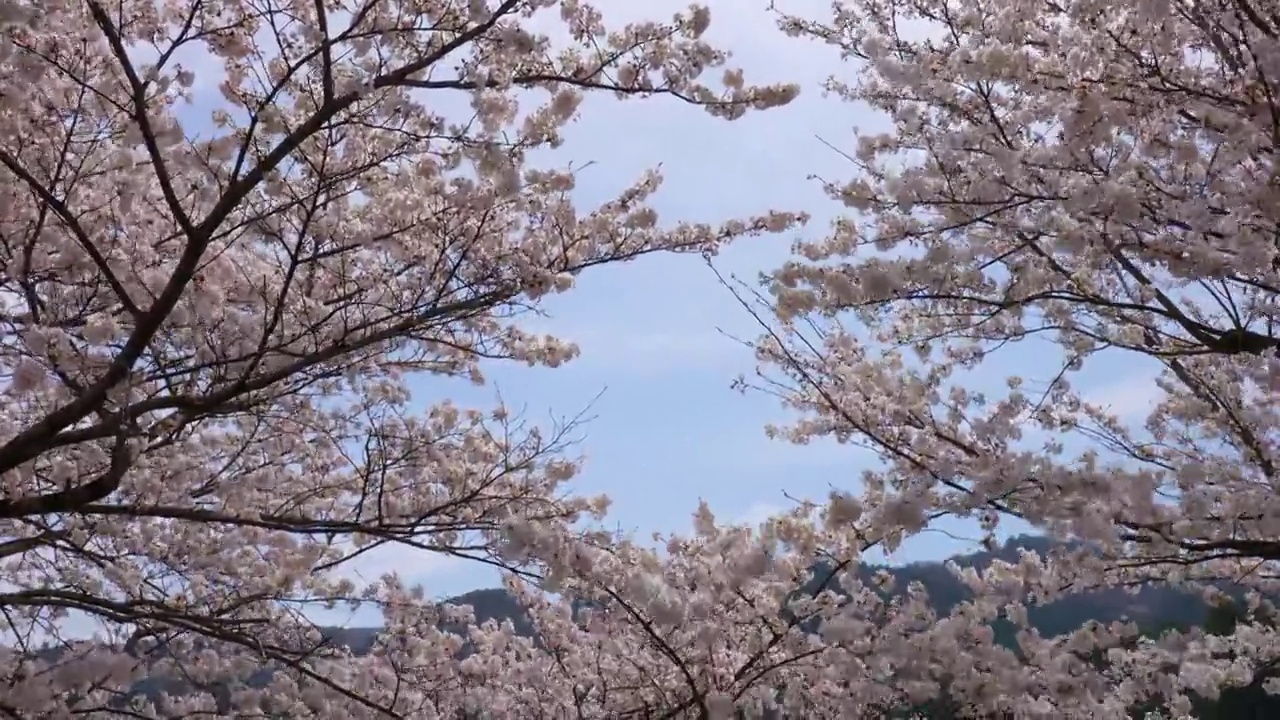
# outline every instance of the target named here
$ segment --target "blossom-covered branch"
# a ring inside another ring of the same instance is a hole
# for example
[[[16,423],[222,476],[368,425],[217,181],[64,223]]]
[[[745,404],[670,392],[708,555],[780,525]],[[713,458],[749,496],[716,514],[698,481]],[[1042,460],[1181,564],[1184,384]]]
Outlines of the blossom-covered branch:
[[[749,86],[731,69],[715,84],[728,56],[704,41],[710,11],[696,5],[664,22],[611,25],[596,8],[575,0],[163,2],[0,2],[0,363],[5,401],[0,412],[0,624],[11,642],[0,665],[7,688],[1,709],[14,717],[288,714],[292,717],[452,717],[476,701],[480,683],[458,667],[460,653],[516,671],[538,656],[527,639],[502,645],[505,629],[489,627],[468,640],[440,623],[468,623],[464,612],[430,602],[395,576],[357,585],[349,569],[368,549],[389,545],[468,558],[537,578],[547,564],[499,553],[514,524],[546,536],[577,537],[577,520],[603,511],[605,500],[571,494],[573,422],[551,429],[528,426],[501,407],[482,412],[410,394],[410,380],[424,374],[482,378],[482,362],[495,359],[556,366],[575,357],[576,347],[520,329],[544,295],[569,290],[582,270],[661,251],[708,253],[737,238],[785,229],[803,218],[782,212],[720,225],[662,224],[648,202],[662,179],[651,171],[611,201],[589,210],[574,201],[575,169],[533,163],[531,152],[559,146],[587,91],[631,98],[668,94],[728,120],[791,100],[794,86]],[[318,630],[312,610],[364,603],[381,607],[388,625],[375,650],[358,658]],[[92,618],[100,636],[88,643],[63,638],[75,616]],[[143,677],[163,690],[135,693]]]

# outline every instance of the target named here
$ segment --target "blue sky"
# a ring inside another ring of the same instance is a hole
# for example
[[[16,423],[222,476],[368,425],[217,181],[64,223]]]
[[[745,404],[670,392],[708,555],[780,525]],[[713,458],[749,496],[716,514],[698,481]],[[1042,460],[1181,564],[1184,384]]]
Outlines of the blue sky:
[[[858,451],[823,444],[800,448],[764,438],[764,424],[784,418],[778,404],[768,397],[731,390],[732,379],[755,368],[750,351],[724,334],[754,339],[758,329],[697,255],[666,255],[588,271],[571,292],[551,298],[545,307],[552,317],[538,328],[579,344],[580,358],[554,371],[500,363],[485,370],[491,385],[477,389],[462,381],[426,377],[414,384],[414,400],[423,404],[446,398],[483,407],[495,401],[495,387],[509,405],[525,408],[528,418],[573,415],[589,406],[592,420],[584,429],[585,471],[574,486],[586,494],[607,493],[614,500],[608,523],[642,533],[685,530],[701,498],[725,519],[757,519],[787,502],[782,493],[821,495],[858,471]],[[763,3],[712,1],[711,39],[732,49],[749,82],[795,81],[806,87],[800,98],[784,108],[752,114],[731,123],[710,117],[699,109],[666,99],[620,102],[605,96],[589,96],[552,163],[592,164],[579,178],[577,198],[586,209],[610,199],[647,169],[660,164],[665,181],[654,205],[663,223],[713,222],[762,213],[765,209],[807,210],[816,216],[808,232],[822,232],[836,207],[809,176],[844,177],[847,163],[815,137],[849,140],[852,126],[875,119],[843,104],[824,100],[818,87],[837,59],[833,52],[777,33]],[[446,595],[497,583],[496,575],[473,565],[389,551],[360,571],[364,575],[391,566],[426,586],[430,595]],[[793,235],[749,240],[726,249],[716,263],[724,271],[750,278],[783,262]],[[661,19],[680,8],[682,3],[662,0],[625,13]]]
[[[722,519],[755,520],[786,503],[783,493],[820,498],[833,486],[848,488],[871,458],[862,450],[825,444],[797,447],[765,438],[763,425],[786,419],[770,397],[731,391],[731,380],[755,367],[749,351],[722,333],[754,339],[754,324],[697,256],[661,256],[585,273],[574,291],[551,299],[546,308],[553,316],[539,329],[579,343],[583,355],[576,361],[554,371],[499,364],[487,369],[490,386],[477,388],[461,381],[433,378],[415,381],[414,400],[423,405],[449,398],[463,405],[489,407],[500,390],[505,401],[533,418],[576,414],[590,405],[593,419],[585,429],[586,470],[575,486],[584,493],[606,492],[614,499],[610,522],[639,533],[685,530],[699,499],[706,499]],[[622,103],[606,96],[587,98],[554,163],[593,164],[580,176],[578,198],[586,209],[610,198],[649,168],[660,164],[666,180],[655,204],[663,222],[711,222],[757,214],[769,209],[809,211],[814,217],[805,233],[823,233],[839,207],[824,196],[814,176],[847,179],[853,168],[822,141],[850,148],[855,128],[884,127],[885,120],[866,109],[824,98],[819,85],[833,71],[849,78],[856,68],[841,64],[833,50],[777,32],[763,0],[709,0],[713,18],[709,38],[732,49],[749,82],[794,81],[804,86],[800,98],[788,106],[726,122],[666,99]],[[473,565],[390,549],[370,558],[359,570],[365,577],[393,568],[437,597],[497,583],[495,574]],[[1125,408],[1140,409],[1151,401],[1150,369],[1117,363],[1095,370],[1096,392]],[[781,264],[795,235],[745,241],[726,250],[716,264],[724,271],[748,278]],[[972,546],[928,532],[894,555],[893,562],[941,558]],[[1040,357],[1043,349],[1020,349],[1001,370],[1041,377],[1049,371]],[[671,0],[652,0],[621,9],[625,15],[664,18],[682,5]],[[826,4],[820,0],[778,0],[783,9],[820,18]],[[976,536],[968,527],[951,525],[950,531]]]
[[[585,493],[605,492],[614,499],[610,522],[639,533],[686,530],[699,499],[706,499],[720,518],[754,520],[787,503],[782,493],[820,498],[833,486],[848,487],[872,458],[864,451],[828,443],[799,447],[765,438],[763,426],[786,418],[772,398],[730,390],[732,378],[755,368],[751,352],[724,334],[752,339],[758,334],[753,322],[697,256],[657,256],[585,273],[576,288],[546,305],[552,317],[541,329],[578,343],[583,355],[576,361],[554,371],[498,364],[488,370],[491,387],[475,388],[461,382],[426,379],[415,384],[415,400],[426,403],[447,397],[482,406],[494,400],[495,385],[509,404],[526,407],[530,417],[574,414],[590,405],[593,419],[585,430],[586,470],[575,486]],[[775,32],[763,4],[712,0],[713,20],[710,36],[735,50],[735,59],[755,82],[792,80],[805,86],[800,98],[784,108],[753,114],[732,123],[710,118],[697,109],[664,100],[620,103],[608,97],[590,97],[556,160],[594,163],[579,179],[579,197],[585,208],[607,199],[649,167],[660,164],[666,181],[655,204],[663,221],[716,221],[773,209],[810,211],[814,218],[804,233],[822,233],[839,208],[810,177],[847,178],[853,168],[819,139],[850,148],[855,128],[884,127],[885,120],[866,109],[823,97],[819,84],[831,72],[853,73],[829,49]],[[460,562],[444,562],[392,552],[383,559],[438,596],[496,583],[494,574]],[[778,265],[788,256],[793,235],[745,241],[726,250],[716,265],[747,279]],[[1151,401],[1149,369],[1115,365],[1094,371],[1098,393],[1125,407],[1141,408]],[[938,533],[925,533],[894,554],[892,562],[942,558],[974,547]],[[1040,378],[1033,365],[1047,349],[1022,348],[1009,370]],[[645,12],[660,18],[677,2],[644,3]],[[974,529],[955,523],[945,529],[974,538]],[[823,4],[807,1],[790,5],[807,13]]]
[[[551,299],[545,307],[553,316],[538,329],[579,343],[582,356],[558,370],[496,364],[486,369],[490,385],[478,388],[458,380],[424,378],[414,382],[414,402],[423,406],[449,398],[464,406],[491,407],[499,390],[510,407],[523,408],[528,418],[573,415],[591,406],[582,447],[588,463],[575,488],[586,494],[608,493],[614,501],[610,522],[639,533],[685,531],[699,500],[705,499],[723,520],[757,521],[787,502],[782,493],[820,499],[832,486],[852,489],[856,476],[875,459],[863,450],[822,443],[799,447],[765,438],[764,425],[787,420],[776,402],[765,395],[733,392],[730,382],[755,366],[750,352],[725,334],[748,338],[758,334],[753,322],[697,255],[653,257],[585,273],[574,291]],[[719,221],[777,210],[808,211],[814,218],[804,233],[821,234],[840,207],[825,198],[815,177],[845,179],[853,169],[827,143],[849,148],[855,130],[885,127],[885,120],[865,109],[824,98],[819,87],[828,74],[839,71],[847,80],[857,70],[827,48],[777,32],[763,0],[702,0],[712,7],[711,39],[733,50],[750,83],[799,82],[805,90],[793,104],[728,123],[668,99],[621,103],[608,96],[589,97],[553,162],[592,165],[580,175],[578,199],[586,209],[612,197],[647,169],[660,164],[666,180],[655,204],[663,223]],[[392,569],[438,598],[497,583],[497,576],[479,566],[390,547],[368,557],[355,570],[367,577]],[[1134,418],[1155,400],[1152,367],[1117,358],[1094,365],[1084,379],[1089,394]],[[749,279],[784,262],[795,235],[745,241],[727,248],[717,263],[722,271]],[[1044,379],[1055,357],[1045,346],[1020,348],[979,382],[997,382],[1008,372]],[[888,559],[894,562],[940,559],[973,546],[938,533],[925,533]],[[653,0],[631,4],[604,3],[611,19],[663,18],[682,7],[678,0]],[[207,91],[189,111],[187,131],[197,131],[209,108],[219,103],[215,77],[198,74],[198,85]],[[825,0],[777,0],[782,9],[820,18]],[[972,537],[975,529],[954,523],[944,529]],[[329,619],[361,625],[375,618],[358,616]]]

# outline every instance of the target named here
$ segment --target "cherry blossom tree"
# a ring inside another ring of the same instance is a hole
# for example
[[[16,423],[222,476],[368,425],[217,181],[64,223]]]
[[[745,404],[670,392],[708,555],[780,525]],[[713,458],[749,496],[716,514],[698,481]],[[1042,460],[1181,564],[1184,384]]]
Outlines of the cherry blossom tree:
[[[601,208],[583,212],[572,200],[576,170],[535,163],[534,151],[557,148],[585,93],[670,97],[727,119],[787,102],[794,87],[750,87],[702,37],[711,16],[698,6],[665,21],[610,27],[598,10],[575,0],[63,2],[0,1],[0,216],[3,407],[0,411],[1,715],[12,717],[566,718],[886,717],[941,699],[969,717],[1125,717],[1138,705],[1188,715],[1191,697],[1249,681],[1280,658],[1275,626],[1277,407],[1275,144],[1279,7],[1245,0],[1142,0],[1133,3],[840,0],[826,20],[783,16],[783,30],[838,46],[856,65],[827,89],[887,113],[891,130],[858,138],[852,179],[825,186],[851,212],[770,277],[766,335],[756,345],[764,388],[802,417],[774,433],[800,444],[824,436],[872,447],[884,461],[849,487],[749,528],[719,523],[702,507],[689,534],[640,543],[592,529],[608,501],[574,495],[573,422],[540,429],[498,407],[481,411],[410,397],[409,379],[421,374],[483,379],[484,360],[561,365],[576,349],[527,329],[545,294],[567,291],[583,269],[663,250],[712,254],[725,241],[788,228],[803,218],[781,212],[725,225],[661,225],[648,202],[661,180],[653,172]],[[922,590],[859,573],[867,549],[894,546],[946,515],[977,519],[989,534],[1010,517],[1079,543],[962,574],[974,597],[940,616]],[[1146,642],[1125,622],[1046,639],[1028,626],[1025,607],[1076,592],[1156,581],[1216,593],[1241,590],[1256,611],[1223,635],[1176,631]],[[533,638],[435,601],[397,575],[359,584],[345,570],[387,544],[499,566],[538,633]],[[1160,400],[1140,424],[1083,391],[1079,378],[1099,365],[1159,369]],[[356,603],[379,609],[385,629],[361,654],[320,632],[312,610]],[[1033,345],[1046,361],[1036,377],[1009,376],[1007,353]],[[1000,616],[1020,627],[1016,651],[996,644],[990,623]],[[100,630],[88,641],[67,634],[87,616]]]
[[[749,86],[703,38],[710,12],[697,5],[664,21],[610,26],[597,8],[578,0],[0,0],[0,392],[0,628],[0,714],[9,717],[388,717],[563,716],[575,705],[574,684],[551,681],[556,656],[502,625],[449,633],[442,626],[470,623],[467,610],[433,603],[395,575],[359,585],[344,571],[370,550],[390,544],[497,565],[532,580],[563,569],[548,548],[608,548],[609,538],[580,529],[607,501],[573,495],[572,424],[533,428],[501,407],[482,411],[410,396],[408,379],[423,374],[483,380],[481,362],[502,359],[553,367],[574,358],[574,346],[523,329],[545,295],[570,290],[579,271],[663,250],[710,254],[727,241],[791,227],[801,216],[777,213],[721,225],[662,225],[648,202],[661,180],[650,172],[613,200],[584,211],[572,201],[576,170],[532,161],[533,151],[557,147],[588,92],[629,99],[664,95],[726,119],[788,102],[794,86]],[[387,631],[360,657],[320,633],[310,610],[349,603],[381,607]],[[88,617],[99,630],[91,640],[70,638],[68,627]],[[625,698],[602,701],[597,718],[625,708]],[[152,692],[127,695],[145,676]]]
[[[1004,616],[1025,627],[1025,605],[1095,588],[1167,583],[1205,593],[1244,592],[1259,617],[1272,615],[1280,557],[1280,359],[1280,243],[1280,189],[1274,163],[1280,127],[1280,6],[1269,0],[1139,0],[1135,2],[956,0],[841,0],[828,18],[783,16],[785,31],[837,47],[851,64],[827,84],[832,94],[886,114],[886,131],[863,130],[848,155],[853,177],[824,182],[829,195],[849,209],[824,238],[797,243],[797,257],[767,277],[768,292],[736,291],[768,330],[755,345],[763,370],[749,385],[776,395],[801,418],[772,432],[799,444],[826,437],[871,448],[882,461],[828,505],[859,535],[893,548],[941,515],[974,519],[990,534],[1011,517],[1073,542],[1051,556],[966,574],[979,595],[961,611]],[[948,691],[979,717],[1124,717],[1125,708],[1154,701],[1176,717],[1188,716],[1192,695],[1211,696],[1280,661],[1280,640],[1272,623],[1243,621],[1225,638],[1189,632],[1137,643],[1133,627],[1089,628],[1053,641],[1024,628],[1019,656],[977,681],[961,666]],[[1161,393],[1144,419],[1135,420],[1084,389],[1088,372],[1139,383],[1150,369]],[[916,639],[937,651],[948,638],[933,631]],[[1100,649],[1107,663],[1085,662]],[[910,664],[905,652],[885,662]]]

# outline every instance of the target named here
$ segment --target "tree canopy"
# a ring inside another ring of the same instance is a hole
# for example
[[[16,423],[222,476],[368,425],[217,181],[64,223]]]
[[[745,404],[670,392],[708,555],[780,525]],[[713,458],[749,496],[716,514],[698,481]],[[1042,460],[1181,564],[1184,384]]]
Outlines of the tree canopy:
[[[0,714],[8,717],[587,718],[874,717],[925,706],[968,717],[1128,718],[1134,707],[1183,718],[1232,687],[1263,695],[1280,691],[1275,569],[1280,558],[1280,333],[1280,186],[1274,166],[1280,120],[1280,5],[1270,0],[837,0],[823,17],[777,13],[778,32],[840,51],[825,91],[887,117],[885,131],[860,130],[844,177],[824,184],[841,216],[755,286],[723,279],[761,329],[752,346],[760,370],[740,385],[771,394],[799,419],[769,433],[800,445],[825,437],[873,449],[880,462],[843,486],[752,526],[720,521],[704,503],[690,531],[653,542],[605,531],[606,498],[576,493],[571,422],[538,427],[508,408],[415,403],[410,380],[430,374],[483,381],[482,362],[506,360],[557,368],[578,349],[530,328],[547,295],[572,291],[579,274],[656,252],[686,253],[715,265],[716,250],[745,236],[787,234],[809,218],[785,207],[718,224],[664,222],[650,202],[662,179],[655,169],[597,208],[573,200],[577,169],[543,162],[591,96],[644,103],[659,95],[730,122],[756,111],[782,112],[800,86],[752,84],[705,35],[713,13],[698,5],[660,21],[612,22],[607,8],[566,0],[0,0],[0,632]],[[1065,543],[954,570],[966,594],[938,605],[922,585],[863,570],[871,548],[894,548],[945,516],[975,520],[988,537],[1013,518]],[[528,627],[429,598],[395,573],[362,585],[340,571],[386,543],[497,566]],[[1155,584],[1233,604],[1229,621],[1152,633],[1123,618],[1042,634],[1028,615],[1061,598]],[[1156,369],[1162,398],[1142,421],[1117,416],[1074,381],[1102,358]],[[358,653],[321,629],[308,611],[341,604],[377,607],[385,629]],[[1048,379],[1025,377],[1005,353],[1029,344],[1042,350]],[[75,613],[98,619],[107,636],[69,640],[63,631]],[[468,98],[466,121],[439,112],[441,92]],[[979,367],[1005,378],[995,391],[972,384]],[[130,692],[145,677],[161,691]]]

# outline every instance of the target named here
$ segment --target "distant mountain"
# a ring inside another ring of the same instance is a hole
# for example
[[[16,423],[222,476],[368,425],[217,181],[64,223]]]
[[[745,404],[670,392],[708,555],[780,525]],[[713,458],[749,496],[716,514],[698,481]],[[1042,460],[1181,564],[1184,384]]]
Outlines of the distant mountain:
[[[1102,622],[1130,620],[1142,627],[1184,627],[1203,624],[1210,609],[1200,596],[1167,586],[1148,586],[1133,593],[1119,588],[1075,595],[1060,601],[1028,609],[1029,620],[1043,635],[1054,636],[1073,631],[1091,620]],[[864,565],[859,570],[860,579],[868,583],[882,569],[893,575],[895,592],[904,592],[910,583],[919,582],[927,589],[934,608],[943,615],[973,596],[968,588],[940,562],[919,562],[899,566],[883,565]],[[477,621],[510,619],[522,633],[532,633],[531,625],[514,599],[501,589],[488,589],[471,592],[448,601],[455,604],[473,606]],[[1055,541],[1039,536],[1024,535],[1010,539],[993,551],[959,555],[952,558],[959,566],[985,570],[994,560],[1017,563],[1021,551],[1032,550],[1044,555],[1056,546]],[[373,634],[373,628],[334,632]]]
[[[530,638],[535,634],[532,622],[514,597],[503,588],[489,588],[471,591],[444,602],[458,606],[471,606],[477,625],[492,620],[499,622],[510,619],[519,635]],[[330,627],[322,629],[322,636],[336,645],[348,647],[357,655],[365,654],[371,649],[381,628],[377,627],[356,627],[348,628]],[[452,626],[446,623],[441,626],[442,630],[465,636],[466,627],[462,625]]]
[[[1048,605],[1030,608],[1028,614],[1033,626],[1049,636],[1070,632],[1091,620],[1106,622],[1129,619],[1144,627],[1189,626],[1203,624],[1210,607],[1197,596],[1169,587],[1146,587],[1135,594],[1117,589],[1077,595]],[[867,584],[882,569],[894,576],[894,592],[903,592],[910,583],[919,582],[928,590],[934,608],[942,615],[973,596],[967,587],[940,562],[919,562],[899,566],[869,565],[860,567],[859,574]],[[528,637],[534,634],[532,623],[516,600],[503,588],[475,590],[447,600],[449,604],[471,606],[477,623],[511,620],[519,635]],[[952,557],[960,566],[986,569],[995,559],[1016,563],[1021,550],[1033,550],[1043,554],[1054,548],[1054,542],[1040,536],[1019,536],[1008,541],[993,552],[978,552]],[[360,654],[370,651],[380,627],[331,627],[321,630],[325,637]],[[446,626],[441,628],[460,633],[466,628]]]
[[[1145,586],[1134,592],[1116,588],[1073,595],[1056,602],[1028,608],[1028,621],[1044,636],[1052,637],[1074,631],[1090,621],[1107,622],[1129,620],[1144,628],[1187,627],[1204,623],[1210,606],[1198,595],[1167,586]],[[863,566],[858,573],[866,583],[882,569],[893,575],[895,592],[904,592],[909,584],[919,582],[928,591],[931,603],[939,615],[949,614],[958,604],[973,598],[972,592],[940,562],[922,562],[896,566]],[[1042,536],[1024,535],[1012,538],[994,550],[956,556],[952,558],[959,566],[985,570],[996,560],[1016,564],[1022,551],[1031,550],[1043,555],[1062,545]],[[1002,635],[1003,628],[997,627],[997,638]]]
[[[1074,631],[1089,622],[1133,621],[1148,636],[1158,635],[1166,629],[1200,627],[1218,634],[1231,633],[1238,608],[1213,608],[1198,595],[1165,586],[1147,586],[1135,592],[1113,589],[1075,595],[1053,603],[1028,608],[1028,620],[1042,635],[1051,637]],[[870,565],[859,568],[860,579],[868,583],[882,569],[894,577],[893,593],[905,592],[910,584],[918,582],[924,586],[938,615],[948,614],[959,604],[972,598],[972,592],[940,562],[920,562],[900,566]],[[1196,717],[1206,720],[1259,720],[1280,718],[1280,702],[1262,692],[1262,674],[1252,686],[1225,691],[1218,700],[1196,700]],[[532,635],[531,624],[516,601],[502,589],[490,589],[468,593],[450,601],[457,605],[472,605],[477,621],[509,619],[524,635]],[[1060,545],[1042,536],[1018,536],[990,552],[976,552],[951,558],[960,566],[984,570],[996,560],[1014,563],[1025,549],[1044,555]],[[904,708],[886,717],[921,717],[931,720],[950,720],[961,717],[974,717],[944,697],[920,707]],[[349,642],[354,649],[369,648],[377,629],[371,628],[332,631],[358,640]],[[997,641],[1011,648],[1016,648],[1015,629],[1008,621],[1000,620],[993,625]],[[1150,708],[1134,708],[1131,718],[1142,718]],[[818,578],[801,592],[812,589]]]
[[[1210,608],[1199,596],[1170,587],[1153,586],[1140,589],[1136,594],[1120,589],[1112,589],[1072,596],[1061,601],[1028,609],[1029,620],[1043,635],[1054,636],[1073,631],[1092,619],[1101,623],[1128,619],[1143,627],[1184,627],[1203,624]],[[973,595],[968,588],[940,562],[919,562],[899,566],[883,565],[867,565],[860,568],[859,575],[867,584],[882,569],[894,576],[894,592],[903,592],[912,582],[919,582],[927,589],[934,608],[941,614],[946,614]],[[532,625],[516,601],[503,589],[486,589],[471,592],[447,601],[459,605],[472,605],[478,623],[487,620],[511,620],[521,634],[532,635]],[[1022,550],[1032,550],[1044,554],[1055,548],[1055,542],[1044,537],[1024,535],[1010,539],[992,552],[978,552],[952,557],[959,566],[985,570],[995,560],[1016,563]],[[359,652],[369,647],[377,628],[331,629],[336,637]]]
[[[1211,608],[1197,596],[1169,587],[1146,587],[1135,593],[1116,589],[1078,595],[1028,610],[1029,621],[1043,635],[1054,636],[1075,630],[1090,620],[1102,622],[1129,620],[1150,632],[1172,627],[1203,626],[1210,615]],[[885,570],[894,577],[894,593],[904,592],[910,583],[920,582],[927,590],[935,608],[941,616],[972,596],[968,588],[939,562],[921,563],[898,566],[863,566],[858,573],[868,583],[877,572]],[[531,638],[534,634],[532,623],[514,598],[505,589],[480,589],[448,600],[450,604],[471,606],[477,622],[510,620],[519,634]],[[1026,549],[1044,553],[1054,548],[1054,542],[1039,536],[1019,536],[991,552],[978,552],[952,558],[963,567],[987,568],[995,559],[1016,562],[1020,551]],[[348,647],[358,655],[370,652],[381,629],[374,627],[336,628],[323,628],[322,633],[336,644]],[[153,696],[161,690],[175,691],[179,688],[166,681],[146,680],[134,687],[134,694]],[[1013,648],[1015,631],[1006,621],[998,621],[994,628],[998,640]],[[251,684],[267,683],[273,670],[265,668],[250,680]],[[442,628],[464,635],[465,628],[446,626]],[[930,710],[927,717],[951,717]]]

